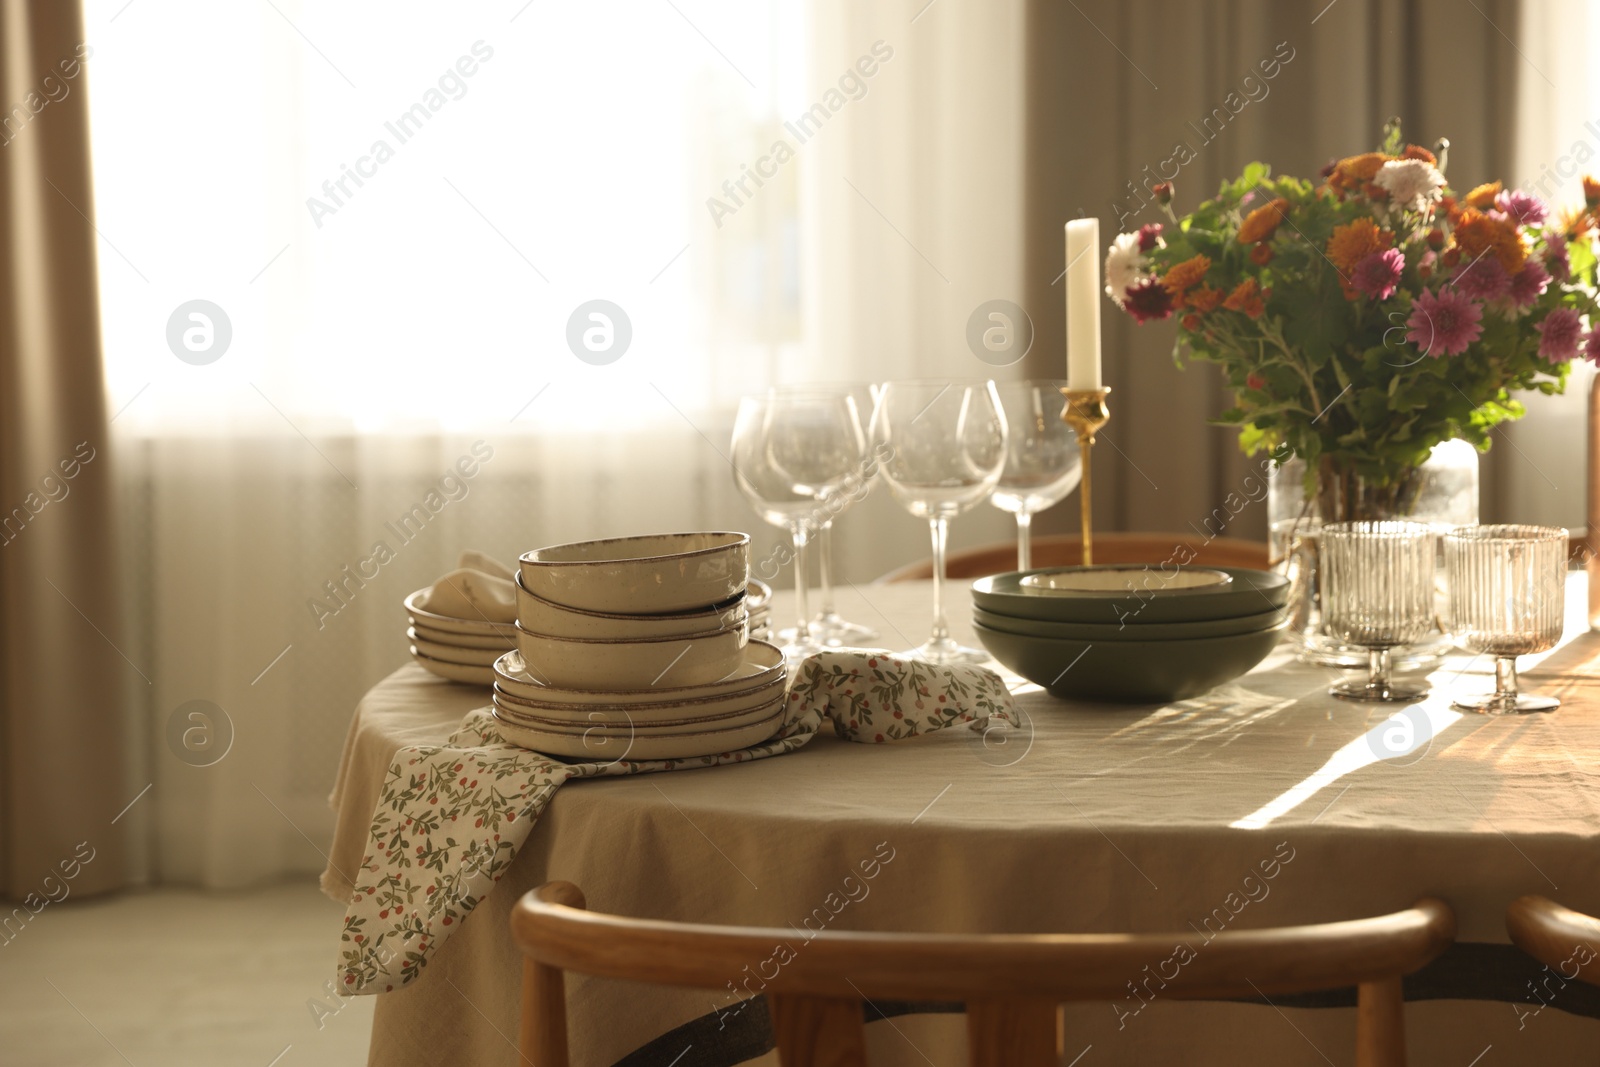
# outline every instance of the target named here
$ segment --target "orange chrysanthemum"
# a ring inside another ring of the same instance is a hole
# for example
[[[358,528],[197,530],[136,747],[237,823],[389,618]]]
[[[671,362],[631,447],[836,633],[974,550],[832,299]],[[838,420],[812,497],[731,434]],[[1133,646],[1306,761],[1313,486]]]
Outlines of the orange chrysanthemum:
[[[1592,209],[1600,205],[1600,181],[1586,174],[1582,179],[1582,184],[1586,205]]]
[[[1190,259],[1174,265],[1163,278],[1162,284],[1176,300],[1180,300],[1185,292],[1202,281],[1211,264],[1211,260],[1205,254],[1198,254]]]
[[[1213,311],[1221,304],[1224,298],[1224,294],[1221,290],[1202,285],[1188,293],[1186,297],[1186,305],[1196,313],[1203,314]]]
[[[1274,258],[1274,253],[1271,247],[1265,243],[1255,245],[1250,251],[1250,260],[1257,265],[1264,266]]]
[[[1383,251],[1393,246],[1394,234],[1390,231],[1381,229],[1371,217],[1361,217],[1345,225],[1336,227],[1331,235],[1326,248],[1327,255],[1342,275],[1349,276],[1359,262],[1374,253]]]
[[[1422,161],[1432,165],[1437,165],[1437,159],[1434,153],[1425,147],[1409,143],[1402,154],[1402,158]]]
[[[1243,280],[1227,297],[1222,304],[1225,309],[1241,312],[1252,318],[1259,318],[1264,312],[1264,298],[1254,277]]]
[[[1559,218],[1561,230],[1568,240],[1579,238],[1593,231],[1596,225],[1596,220],[1592,211],[1588,209],[1569,208],[1562,211]]]
[[[1277,198],[1250,212],[1241,224],[1237,240],[1242,244],[1252,244],[1270,239],[1289,210],[1290,204],[1286,198]]]
[[[1383,165],[1395,157],[1379,152],[1370,152],[1346,158],[1338,162],[1329,178],[1328,185],[1341,190],[1359,189],[1374,178]]]
[[[1462,201],[1469,207],[1482,211],[1492,207],[1496,196],[1501,192],[1503,187],[1499,180],[1493,182],[1480,185],[1471,190]]]
[[[1492,253],[1508,275],[1515,275],[1521,270],[1527,260],[1527,251],[1521,240],[1515,225],[1508,220],[1493,217],[1471,208],[1463,212],[1453,232],[1454,243],[1470,262],[1487,253]]]

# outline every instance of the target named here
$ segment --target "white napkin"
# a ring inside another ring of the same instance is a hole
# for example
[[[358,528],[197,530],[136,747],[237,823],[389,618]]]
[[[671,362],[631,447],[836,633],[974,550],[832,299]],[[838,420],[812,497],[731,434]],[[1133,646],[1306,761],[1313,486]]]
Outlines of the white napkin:
[[[472,550],[465,550],[460,553],[457,568],[479,571],[491,576],[503,579],[508,582],[514,582],[514,572],[499,561],[483,553]]]
[[[418,603],[419,607],[436,614],[459,619],[506,624],[515,622],[517,615],[516,591],[512,572],[502,564],[488,556],[474,551],[463,551],[456,568],[436,581]]]

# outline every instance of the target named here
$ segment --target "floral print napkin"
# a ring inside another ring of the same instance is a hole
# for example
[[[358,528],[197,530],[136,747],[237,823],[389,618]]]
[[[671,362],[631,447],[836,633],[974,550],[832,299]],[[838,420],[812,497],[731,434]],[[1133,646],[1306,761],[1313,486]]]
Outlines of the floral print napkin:
[[[1018,725],[1010,695],[999,675],[978,667],[944,667],[867,652],[837,651],[811,656],[800,665],[789,693],[790,715],[777,736],[756,746],[715,756],[676,760],[569,763],[514,746],[501,736],[489,708],[473,710],[444,744],[401,748],[392,759],[369,832],[367,850],[344,921],[338,989],[346,995],[385,992],[414,981],[437,949],[466,918],[499,879],[560,786],[571,779],[686,769],[750,761],[788,753],[807,743],[828,719],[843,739],[874,744],[929,733],[960,722],[986,729],[991,718]]]

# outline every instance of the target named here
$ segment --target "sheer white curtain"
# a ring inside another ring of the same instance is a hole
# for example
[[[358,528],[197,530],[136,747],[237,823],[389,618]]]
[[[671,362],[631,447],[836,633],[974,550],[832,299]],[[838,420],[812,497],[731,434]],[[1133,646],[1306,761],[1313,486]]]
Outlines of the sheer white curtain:
[[[867,83],[867,95],[845,112],[841,123],[805,146],[815,165],[805,172],[804,218],[811,236],[805,273],[807,320],[819,349],[882,367],[882,377],[1022,375],[1020,366],[1001,372],[976,360],[966,341],[967,319],[980,304],[999,298],[1023,304],[1025,4],[1020,0],[973,4],[927,3],[864,4],[825,0],[815,5],[816,44],[809,65],[815,85],[832,85],[865,57],[892,53]],[[1064,375],[1064,353],[1058,353],[1056,376]]]
[[[907,2],[868,17],[841,0],[740,4],[725,0],[554,5],[510,1],[470,5],[230,4],[88,0],[105,342],[123,502],[122,545],[133,580],[128,658],[140,669],[138,777],[152,789],[125,817],[144,829],[146,877],[219,887],[320,868],[329,821],[324,802],[353,704],[368,686],[405,661],[403,596],[449,568],[461,547],[509,558],[538,543],[668,528],[750,528],[763,551],[776,542],[736,495],[723,458],[736,397],[774,382],[984,372],[962,343],[967,305],[1010,292],[1017,265],[1021,146],[993,135],[1019,125],[1020,3],[1000,16]],[[840,522],[840,558],[857,582],[927,552],[924,528],[879,494]],[[615,362],[579,357],[567,340],[574,310],[601,299],[624,311],[632,340]],[[194,767],[175,756],[171,734],[200,725],[232,743],[215,764]],[[999,512],[957,524],[958,542],[1005,536]],[[895,53],[868,75],[840,81],[881,38]],[[972,84],[951,101],[939,70],[964,71]],[[397,520],[420,504],[428,521],[402,529]]]
[[[1581,174],[1600,174],[1600,10],[1584,0],[1545,0],[1523,4],[1520,43],[1515,182],[1558,208],[1582,203]],[[1575,531],[1585,526],[1585,488],[1587,484],[1586,403],[1596,370],[1581,359],[1575,362],[1565,395],[1557,397],[1532,397],[1527,400],[1529,415],[1503,433],[1511,454],[1497,457],[1504,475],[1500,494],[1508,520],[1566,526]]]

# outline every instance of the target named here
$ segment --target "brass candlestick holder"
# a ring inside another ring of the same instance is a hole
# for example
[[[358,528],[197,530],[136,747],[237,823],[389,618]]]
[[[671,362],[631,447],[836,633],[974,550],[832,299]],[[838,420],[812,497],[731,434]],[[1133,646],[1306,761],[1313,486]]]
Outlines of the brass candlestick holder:
[[[1078,389],[1067,387],[1060,390],[1066,401],[1061,418],[1076,430],[1081,452],[1081,469],[1080,502],[1082,537],[1082,561],[1084,565],[1093,565],[1092,528],[1091,456],[1096,434],[1109,420],[1110,416],[1106,401],[1110,388]]]

